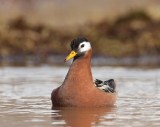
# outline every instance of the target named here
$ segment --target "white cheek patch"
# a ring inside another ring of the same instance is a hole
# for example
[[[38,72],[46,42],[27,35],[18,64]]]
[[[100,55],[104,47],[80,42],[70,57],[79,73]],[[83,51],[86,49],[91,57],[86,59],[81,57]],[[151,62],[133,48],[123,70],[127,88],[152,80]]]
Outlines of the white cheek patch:
[[[80,53],[85,52],[91,49],[91,45],[90,42],[82,42],[79,46],[79,51]],[[82,47],[80,46],[85,45]]]

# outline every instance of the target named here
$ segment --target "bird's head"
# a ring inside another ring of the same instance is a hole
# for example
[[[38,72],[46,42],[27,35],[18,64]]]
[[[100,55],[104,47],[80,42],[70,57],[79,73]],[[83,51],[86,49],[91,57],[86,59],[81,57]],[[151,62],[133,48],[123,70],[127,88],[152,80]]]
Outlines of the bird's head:
[[[68,56],[66,57],[65,61],[67,61],[71,59],[72,58],[76,59],[81,57],[85,55],[90,49],[91,51],[91,44],[90,43],[86,38],[82,37],[77,37],[79,38],[75,38],[75,39],[71,41],[71,45],[69,46],[71,46],[71,50],[72,50]]]

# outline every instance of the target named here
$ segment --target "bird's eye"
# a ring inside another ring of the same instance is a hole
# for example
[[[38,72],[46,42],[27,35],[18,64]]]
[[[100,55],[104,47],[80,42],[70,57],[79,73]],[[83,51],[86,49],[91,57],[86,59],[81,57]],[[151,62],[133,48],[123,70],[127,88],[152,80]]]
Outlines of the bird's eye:
[[[84,44],[82,44],[81,47],[82,49],[84,46]]]

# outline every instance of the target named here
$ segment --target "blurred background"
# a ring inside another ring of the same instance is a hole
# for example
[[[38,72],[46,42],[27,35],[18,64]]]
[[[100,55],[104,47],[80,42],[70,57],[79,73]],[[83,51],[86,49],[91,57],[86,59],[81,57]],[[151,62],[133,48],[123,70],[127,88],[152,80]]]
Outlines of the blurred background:
[[[17,66],[24,65],[29,66],[27,65],[56,64],[64,64],[63,60],[70,49],[69,45],[71,40],[78,36],[85,36],[92,43],[93,51],[93,65],[132,66],[146,66],[155,67],[160,65],[160,0],[120,0],[116,1],[110,0],[103,0],[99,1],[95,0],[80,0],[82,1],[69,0],[0,0],[0,65],[4,66],[7,65],[13,65]]]

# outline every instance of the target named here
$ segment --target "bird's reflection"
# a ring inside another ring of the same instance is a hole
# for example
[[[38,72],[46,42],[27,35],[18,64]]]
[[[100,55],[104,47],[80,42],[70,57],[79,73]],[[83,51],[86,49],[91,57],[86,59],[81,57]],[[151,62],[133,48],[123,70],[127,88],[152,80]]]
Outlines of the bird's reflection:
[[[59,117],[56,119],[55,118],[53,115],[52,119],[53,117],[53,122],[55,120],[59,119],[57,120],[64,120],[66,124],[66,126],[75,127],[92,127],[90,126],[95,125],[99,123],[103,119],[99,119],[103,116],[106,115],[111,112],[114,108],[115,107],[107,107],[91,108],[82,108],[68,107],[65,107],[61,108],[55,108],[52,110],[59,110],[58,115]]]

